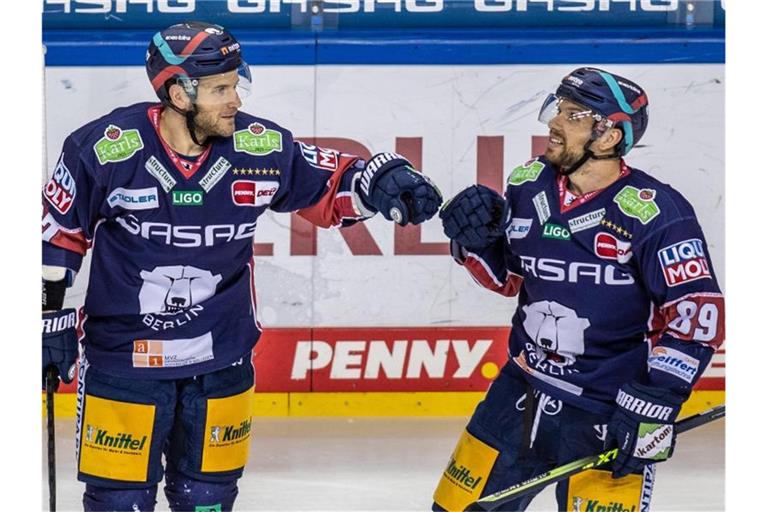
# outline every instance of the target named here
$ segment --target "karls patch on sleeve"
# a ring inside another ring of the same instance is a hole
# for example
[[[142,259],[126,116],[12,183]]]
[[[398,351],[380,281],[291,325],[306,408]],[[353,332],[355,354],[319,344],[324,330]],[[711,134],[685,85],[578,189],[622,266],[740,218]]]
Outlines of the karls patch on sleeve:
[[[244,467],[247,461],[250,442],[251,420],[253,389],[249,389],[237,395],[222,398],[208,399],[203,441],[201,472],[214,472],[231,471]]]
[[[127,482],[145,482],[147,478],[148,466],[155,412],[155,405],[121,402],[105,399],[90,395],[85,396],[85,412],[80,441],[80,450],[79,471],[97,477]]]
[[[575,512],[602,511],[621,512],[640,512],[643,487],[643,476],[632,474],[619,479],[613,479],[610,471],[598,470],[588,470],[571,477],[568,484],[568,510]]]
[[[433,498],[435,502],[445,509],[451,511],[465,509],[469,503],[476,501],[480,496],[487,482],[488,477],[498,456],[499,452],[475,437],[465,430],[462,435],[443,473]]]

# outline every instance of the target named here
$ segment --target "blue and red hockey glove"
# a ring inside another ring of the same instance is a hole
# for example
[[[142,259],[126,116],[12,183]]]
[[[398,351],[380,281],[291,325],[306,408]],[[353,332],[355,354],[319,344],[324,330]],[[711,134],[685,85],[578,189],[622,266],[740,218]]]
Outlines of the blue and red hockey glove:
[[[461,191],[441,209],[439,216],[443,222],[443,229],[446,236],[463,247],[469,249],[481,249],[492,244],[503,234],[502,219],[505,204],[504,200],[497,192],[483,185],[473,185]]]
[[[49,366],[54,367],[61,379],[67,384],[73,381],[75,370],[75,366],[78,355],[78,343],[76,331],[77,314],[75,309],[70,308],[42,313],[42,364],[43,388],[45,388],[46,372]]]
[[[371,158],[366,165],[359,183],[360,195],[366,207],[383,215],[387,220],[391,220],[403,226],[408,223],[419,224],[433,217],[442,203],[442,196],[438,188],[424,175],[416,171],[406,159],[395,153],[379,153]]]
[[[619,478],[632,473],[640,472],[644,466],[670,459],[674,450],[676,433],[674,427],[674,423],[683,402],[684,398],[666,389],[642,385],[635,382],[625,384],[618,392],[616,400],[618,406],[609,423],[607,440],[609,445],[618,446],[619,452],[613,466],[613,478]]]

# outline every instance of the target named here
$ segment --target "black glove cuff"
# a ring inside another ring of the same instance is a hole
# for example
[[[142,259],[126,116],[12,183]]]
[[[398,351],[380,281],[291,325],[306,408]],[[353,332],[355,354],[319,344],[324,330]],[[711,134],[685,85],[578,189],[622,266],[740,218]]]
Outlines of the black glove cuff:
[[[57,281],[42,280],[42,311],[52,311],[62,309],[64,301],[67,284],[67,280],[65,277],[64,279]]]

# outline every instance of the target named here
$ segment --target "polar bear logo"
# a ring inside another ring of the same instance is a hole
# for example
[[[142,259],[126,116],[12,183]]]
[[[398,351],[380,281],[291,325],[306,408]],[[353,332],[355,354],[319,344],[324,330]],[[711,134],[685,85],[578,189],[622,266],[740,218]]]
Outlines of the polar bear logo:
[[[523,326],[527,334],[541,349],[539,356],[543,358],[548,353],[554,353],[562,357],[565,361],[553,362],[564,367],[575,362],[576,357],[584,353],[584,330],[590,326],[589,320],[578,317],[577,313],[572,309],[553,301],[539,301],[523,307],[525,315]]]
[[[159,266],[150,271],[142,270],[140,274],[143,283],[139,292],[140,313],[163,313],[170,314],[177,313],[202,302],[214,295],[217,284],[222,280],[221,275],[213,275],[210,271],[190,266]]]

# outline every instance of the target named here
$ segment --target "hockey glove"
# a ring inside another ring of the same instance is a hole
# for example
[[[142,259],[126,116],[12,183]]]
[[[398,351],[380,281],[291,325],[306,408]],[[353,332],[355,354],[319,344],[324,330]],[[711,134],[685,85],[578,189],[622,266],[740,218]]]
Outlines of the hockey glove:
[[[473,185],[461,191],[441,209],[439,216],[443,222],[443,229],[446,236],[460,245],[468,249],[481,249],[492,244],[503,234],[502,219],[505,204],[504,200],[497,192],[483,185]]]
[[[644,466],[669,459],[673,452],[675,444],[674,423],[684,399],[680,396],[666,389],[642,385],[634,382],[623,385],[617,395],[616,402],[619,404],[608,425],[608,441],[617,443],[619,451],[613,465],[613,478],[619,478],[632,473],[640,472]]]
[[[60,378],[66,383],[71,383],[74,377],[75,365],[78,355],[78,341],[75,327],[77,315],[75,309],[70,308],[57,311],[44,312],[42,316],[42,361],[43,389],[45,385],[45,379],[47,368],[51,366],[55,368]]]
[[[408,223],[419,224],[433,217],[442,203],[442,197],[438,188],[424,175],[416,171],[406,159],[396,153],[379,153],[371,158],[367,163],[359,183],[360,195],[366,207],[380,213],[387,219],[404,226]]]

